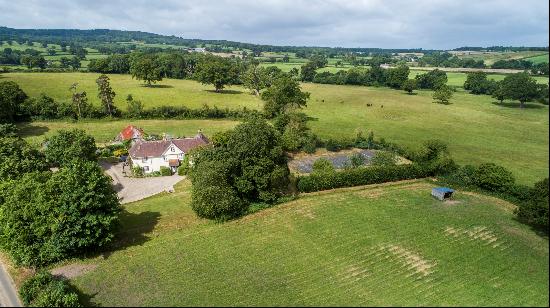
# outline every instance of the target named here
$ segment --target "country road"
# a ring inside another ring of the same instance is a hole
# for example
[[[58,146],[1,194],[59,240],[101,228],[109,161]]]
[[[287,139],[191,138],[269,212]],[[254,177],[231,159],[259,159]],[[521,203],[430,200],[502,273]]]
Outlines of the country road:
[[[17,292],[9,275],[5,269],[4,265],[0,261],[0,307],[20,307],[22,306],[17,295]]]

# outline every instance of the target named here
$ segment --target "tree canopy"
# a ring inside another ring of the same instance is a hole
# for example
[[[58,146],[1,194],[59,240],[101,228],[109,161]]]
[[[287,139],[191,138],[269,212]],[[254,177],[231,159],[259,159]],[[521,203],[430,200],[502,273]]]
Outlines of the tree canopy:
[[[232,59],[209,55],[201,58],[198,63],[194,77],[200,82],[204,84],[213,84],[216,92],[220,92],[225,86],[235,84],[237,83],[239,75],[239,71],[238,67]]]
[[[308,92],[302,92],[298,82],[287,76],[283,76],[283,77],[276,79],[270,87],[262,93],[261,97],[264,102],[264,113],[270,118],[283,113],[289,110],[305,107],[310,95]]]

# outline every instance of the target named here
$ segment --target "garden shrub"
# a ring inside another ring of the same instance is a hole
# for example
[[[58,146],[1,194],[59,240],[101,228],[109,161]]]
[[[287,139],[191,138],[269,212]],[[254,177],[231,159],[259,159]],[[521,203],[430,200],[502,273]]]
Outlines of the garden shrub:
[[[373,166],[391,166],[396,165],[398,160],[396,155],[393,153],[389,151],[378,151],[372,159],[370,164]]]
[[[170,168],[165,166],[161,166],[160,169],[160,175],[163,176],[171,176],[172,174],[172,172]]]
[[[360,153],[355,153],[349,156],[350,163],[352,168],[357,168],[363,166],[365,162],[365,157]]]
[[[333,139],[328,139],[325,143],[325,147],[328,151],[335,152],[339,151],[342,149],[342,145],[337,141]]]
[[[19,291],[20,296],[25,306],[32,307],[82,307],[79,301],[78,293],[73,288],[65,279],[54,276],[48,272],[43,270],[27,280],[23,283]]]
[[[144,172],[142,168],[139,166],[133,166],[132,169],[132,173],[134,177],[142,177],[144,176]]]
[[[332,162],[325,158],[318,158],[313,164],[312,169],[312,173],[318,174],[329,173],[335,172],[335,169],[332,163]]]

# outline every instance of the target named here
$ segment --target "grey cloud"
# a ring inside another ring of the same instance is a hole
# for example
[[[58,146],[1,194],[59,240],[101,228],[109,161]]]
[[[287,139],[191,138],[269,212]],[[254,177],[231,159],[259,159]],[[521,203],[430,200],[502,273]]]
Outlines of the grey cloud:
[[[230,0],[168,0],[164,1],[78,0],[73,1],[55,0],[0,0],[0,25],[18,28],[77,28],[81,29],[102,28],[145,31],[189,38],[222,39],[246,42],[280,45],[305,45],[353,47],[420,48],[452,48],[465,45],[511,45],[548,46],[548,1],[542,0],[490,0],[478,1],[424,0],[414,1],[350,0],[346,1],[328,0],[305,1],[301,0],[268,0],[262,1]]]

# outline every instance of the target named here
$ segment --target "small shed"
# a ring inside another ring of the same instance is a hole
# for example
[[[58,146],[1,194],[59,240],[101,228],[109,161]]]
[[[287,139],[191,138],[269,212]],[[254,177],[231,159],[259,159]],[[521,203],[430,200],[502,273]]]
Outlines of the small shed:
[[[454,191],[453,189],[446,187],[435,187],[437,188],[433,188],[431,194],[433,196],[439,200],[443,200],[451,198]]]

